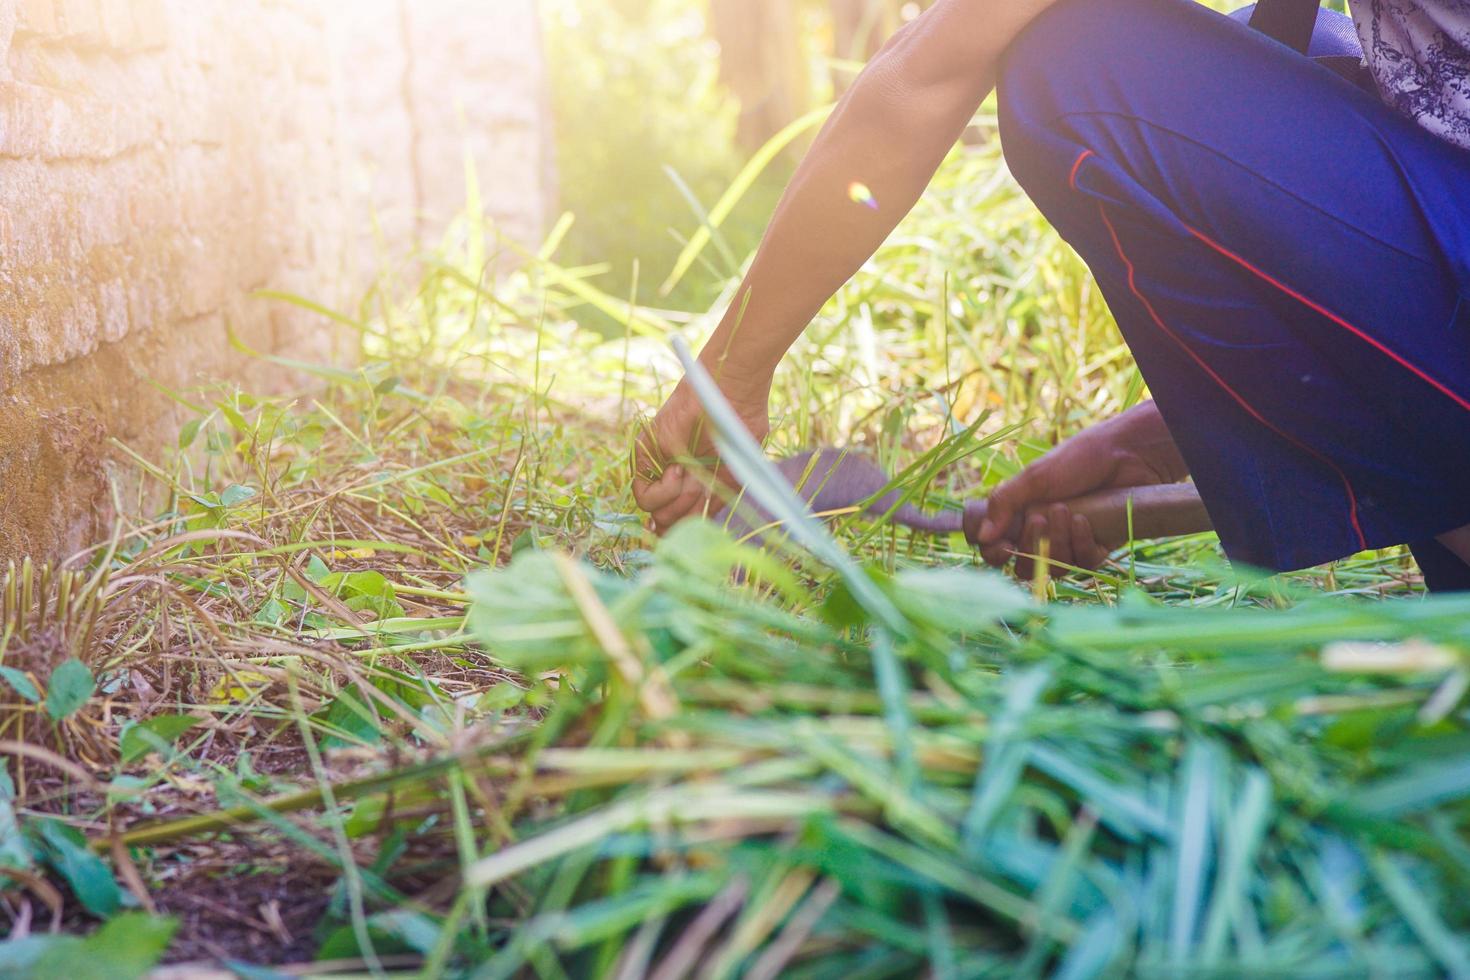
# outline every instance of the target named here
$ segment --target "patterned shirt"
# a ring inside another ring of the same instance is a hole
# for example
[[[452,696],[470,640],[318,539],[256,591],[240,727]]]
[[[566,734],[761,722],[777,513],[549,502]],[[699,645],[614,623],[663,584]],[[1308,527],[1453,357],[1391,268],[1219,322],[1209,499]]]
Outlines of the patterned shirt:
[[[1470,149],[1470,0],[1349,0],[1368,63],[1384,100],[1434,134],[1458,146]]]

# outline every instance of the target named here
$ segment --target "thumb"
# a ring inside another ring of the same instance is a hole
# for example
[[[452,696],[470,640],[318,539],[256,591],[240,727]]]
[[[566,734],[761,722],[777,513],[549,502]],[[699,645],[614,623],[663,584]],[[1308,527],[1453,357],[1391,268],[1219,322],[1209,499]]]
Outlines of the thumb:
[[[1032,503],[1048,499],[1047,494],[1050,482],[1044,461],[1038,461],[997,487],[988,498],[988,509],[979,531],[979,542],[983,545],[993,544],[1003,539],[1017,540],[1026,508]]]

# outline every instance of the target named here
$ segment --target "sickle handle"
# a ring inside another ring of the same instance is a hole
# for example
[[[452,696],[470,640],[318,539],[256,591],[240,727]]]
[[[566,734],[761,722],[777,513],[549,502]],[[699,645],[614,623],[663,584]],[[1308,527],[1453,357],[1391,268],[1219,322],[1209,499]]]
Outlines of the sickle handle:
[[[1082,496],[1066,502],[1071,511],[1086,516],[1100,545],[1111,550],[1129,542],[1129,501],[1132,501],[1132,539],[1147,539],[1199,533],[1213,529],[1213,524],[1194,483],[1173,483],[1108,490]],[[978,545],[980,525],[987,513],[987,500],[975,500],[966,505],[963,525],[966,538],[973,544]]]

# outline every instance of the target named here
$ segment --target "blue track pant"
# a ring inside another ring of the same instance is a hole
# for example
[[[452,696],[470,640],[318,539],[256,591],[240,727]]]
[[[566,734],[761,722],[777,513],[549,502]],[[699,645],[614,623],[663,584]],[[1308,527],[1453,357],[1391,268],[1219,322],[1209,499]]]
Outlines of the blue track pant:
[[[1092,269],[1207,503],[1229,556],[1271,570],[1305,567],[1375,547],[1412,542],[1434,586],[1463,587],[1470,571],[1432,539],[1470,520],[1470,153],[1439,140],[1339,75],[1238,23],[1187,0],[1060,0],[1019,38],[1005,57],[1000,84],[1001,130],[1007,162],[1025,190]]]

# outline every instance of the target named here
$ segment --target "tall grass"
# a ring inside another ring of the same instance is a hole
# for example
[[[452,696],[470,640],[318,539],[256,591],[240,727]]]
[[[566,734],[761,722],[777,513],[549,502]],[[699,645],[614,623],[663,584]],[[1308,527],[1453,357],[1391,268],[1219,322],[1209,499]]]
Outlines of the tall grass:
[[[682,372],[669,340],[699,341],[710,314],[630,304],[600,269],[557,262],[567,226],[510,274],[493,265],[486,230],[467,220],[410,284],[385,279],[362,312],[339,314],[365,337],[358,367],[278,363],[315,380],[294,397],[262,397],[227,387],[177,393],[196,409],[171,460],[133,459],[169,500],[161,514],[127,507],[116,537],[61,569],[0,574],[0,745],[9,761],[0,789],[0,900],[16,938],[0,946],[0,973],[54,977],[100,957],[132,976],[162,955],[264,964],[328,960],[349,972],[498,977],[1202,975],[1470,975],[1464,888],[1470,883],[1466,601],[1422,598],[1407,560],[1393,551],[1276,579],[1227,569],[1210,536],[1129,547],[1100,575],[1016,585],[975,565],[964,546],[853,523],[776,556],[757,552],[698,522],[657,543],[642,528],[628,491],[627,428]],[[1055,440],[1144,396],[1142,384],[1084,270],[1017,193],[984,116],[914,215],[818,319],[778,377],[773,453],[821,442],[865,444],[897,470],[919,460],[959,459],[922,476],[929,501],[977,493]],[[729,292],[728,269],[693,265],[700,291]],[[753,479],[764,471],[750,446],[731,445]]]

